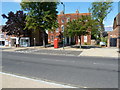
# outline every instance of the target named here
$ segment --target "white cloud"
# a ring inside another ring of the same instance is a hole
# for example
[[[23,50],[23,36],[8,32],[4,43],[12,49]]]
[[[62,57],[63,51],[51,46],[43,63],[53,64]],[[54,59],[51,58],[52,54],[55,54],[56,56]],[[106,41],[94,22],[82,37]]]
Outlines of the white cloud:
[[[60,0],[62,2],[101,2],[101,0]],[[0,0],[3,2],[21,2],[21,0]],[[113,2],[119,2],[119,0],[113,0]],[[52,2],[55,0],[46,0]],[[36,0],[31,0],[34,1],[36,2]],[[102,0],[103,1],[105,0]]]
[[[112,25],[109,25],[104,27],[109,28],[113,27],[113,25]]]
[[[23,0],[2,0],[2,2],[18,2],[18,3],[22,1]]]
[[[12,0],[15,2],[21,2],[21,0]]]
[[[105,1],[107,0],[59,0],[62,2],[100,2]],[[119,2],[119,0],[111,0],[114,2]],[[51,0],[51,1],[52,1],[53,0]]]
[[[107,25],[109,26],[105,26],[105,31],[112,31],[113,29],[113,25]]]

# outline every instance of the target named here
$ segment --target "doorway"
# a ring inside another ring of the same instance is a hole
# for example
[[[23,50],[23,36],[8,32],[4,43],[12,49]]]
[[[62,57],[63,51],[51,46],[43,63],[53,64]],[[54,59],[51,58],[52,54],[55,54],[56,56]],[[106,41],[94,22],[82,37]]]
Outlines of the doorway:
[[[5,45],[5,41],[0,41],[0,46],[4,46]]]
[[[117,47],[117,38],[110,38],[110,46],[113,47]]]
[[[16,39],[11,39],[11,46],[16,46]]]

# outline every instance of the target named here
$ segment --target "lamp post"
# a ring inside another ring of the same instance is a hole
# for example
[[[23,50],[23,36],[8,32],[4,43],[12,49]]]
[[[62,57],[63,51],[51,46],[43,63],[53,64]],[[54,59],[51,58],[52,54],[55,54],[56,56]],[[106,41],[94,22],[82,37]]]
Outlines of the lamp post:
[[[61,4],[63,5],[63,9],[64,19],[64,24],[65,22],[65,5],[62,1]],[[64,35],[64,29],[63,32],[63,50],[64,48],[64,44],[65,40]],[[65,25],[64,26],[65,28]]]
[[[35,37],[34,39],[34,48],[35,46]]]

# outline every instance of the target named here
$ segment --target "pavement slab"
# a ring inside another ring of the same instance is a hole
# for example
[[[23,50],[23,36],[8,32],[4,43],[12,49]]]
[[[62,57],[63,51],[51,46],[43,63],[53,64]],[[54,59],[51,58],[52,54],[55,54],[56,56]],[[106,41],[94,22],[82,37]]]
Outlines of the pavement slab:
[[[116,48],[93,48],[89,49],[84,49],[82,53],[81,52],[80,56],[90,56],[103,57],[107,57],[118,58],[119,56],[118,49]]]
[[[66,47],[63,49],[64,48],[59,48],[55,49],[54,47],[49,47],[45,48],[41,47],[22,47],[14,48],[16,47],[7,48],[5,47],[0,49],[3,51],[7,51],[21,53],[25,53],[40,54],[45,54],[54,55],[58,55],[73,56],[88,56],[103,57],[109,57],[114,58],[112,57],[117,58],[118,58],[118,57],[120,53],[118,52],[119,50],[118,48],[110,47],[111,48],[106,47],[100,48],[101,47],[97,48],[93,47],[94,48],[80,48],[82,49],[78,48]]]
[[[29,53],[40,54],[44,54],[57,55],[61,55],[72,56],[76,56],[81,55],[79,54],[83,51],[79,51],[67,50],[55,50],[41,49],[20,49],[22,50],[17,50],[14,52],[25,53]]]
[[[75,87],[64,85],[58,84],[50,82],[39,80],[37,80],[25,77],[15,75],[6,73],[4,73],[0,74],[0,75],[2,78],[2,83],[0,83],[2,86],[2,88],[77,88]]]

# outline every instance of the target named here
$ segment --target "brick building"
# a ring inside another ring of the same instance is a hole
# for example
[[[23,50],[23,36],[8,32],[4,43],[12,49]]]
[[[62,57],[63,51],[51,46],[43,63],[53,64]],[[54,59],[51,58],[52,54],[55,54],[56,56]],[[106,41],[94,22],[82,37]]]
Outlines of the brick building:
[[[5,34],[8,34],[6,32],[2,32],[2,29],[4,25],[0,25],[0,46],[8,46],[9,44],[9,36]]]
[[[18,37],[18,36],[13,35],[9,35],[8,32],[2,32],[2,27],[3,29],[4,25],[1,25],[0,28],[0,46],[11,46],[9,47],[14,46],[16,46],[16,41],[19,40],[19,45],[22,46],[30,46],[30,38],[28,37],[23,37],[22,35]]]
[[[120,45],[120,12],[114,19],[113,27],[113,31],[109,32],[108,35],[108,47],[118,47],[119,49]]]
[[[76,9],[76,13],[65,14],[62,12],[59,14],[57,18],[57,22],[59,23],[59,27],[57,28],[56,29],[53,33],[52,31],[50,32],[49,30],[48,35],[48,43],[52,43],[50,44],[54,43],[54,39],[57,38],[59,38],[59,41],[63,41],[61,40],[63,39],[58,37],[63,33],[65,24],[67,24],[67,22],[78,19],[79,18],[83,15],[90,15],[90,13],[79,13],[78,9],[77,11]],[[65,37],[65,44],[68,45],[69,45],[73,42],[76,44],[80,43],[79,42],[79,41],[78,37],[74,36],[75,37]],[[88,43],[86,44],[91,44],[91,35],[85,35],[87,36],[82,36],[81,39],[81,44],[83,44]]]
[[[8,32],[2,32],[3,25],[1,25],[0,28],[0,46],[11,46],[9,47],[13,46],[17,46],[16,45],[17,40],[19,42],[19,46],[24,47],[31,46],[35,46],[33,45],[38,46],[42,45],[43,41],[41,40],[43,39],[42,36],[42,32],[40,30],[36,30],[34,33],[34,31],[30,31],[29,29],[29,31],[25,31],[25,33],[19,36],[9,34]],[[48,39],[47,35],[45,32],[46,38],[46,42],[47,44],[47,39]]]

